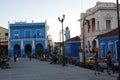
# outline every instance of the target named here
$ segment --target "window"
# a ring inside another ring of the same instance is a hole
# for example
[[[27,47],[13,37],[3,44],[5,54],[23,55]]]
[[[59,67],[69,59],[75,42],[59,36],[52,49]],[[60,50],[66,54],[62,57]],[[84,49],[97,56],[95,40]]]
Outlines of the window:
[[[95,18],[93,18],[92,21],[92,32],[95,32],[96,28],[95,27]]]
[[[8,36],[8,33],[5,33],[5,36]]]
[[[43,30],[39,29],[37,31],[37,37],[41,37],[42,35],[42,31]]]
[[[88,20],[86,20],[86,22],[88,26],[88,34],[90,31],[90,21]]]
[[[99,32],[100,29],[100,25],[98,20],[97,22],[97,29]]]
[[[15,31],[14,32],[14,38],[18,38],[19,34],[17,30]]]
[[[111,29],[111,20],[106,20],[106,29]]]
[[[30,38],[30,31],[28,30],[26,31],[25,32],[25,36],[26,38]]]
[[[5,33],[5,40],[8,39],[8,33]]]
[[[101,44],[101,53],[102,57],[105,57],[105,44]]]

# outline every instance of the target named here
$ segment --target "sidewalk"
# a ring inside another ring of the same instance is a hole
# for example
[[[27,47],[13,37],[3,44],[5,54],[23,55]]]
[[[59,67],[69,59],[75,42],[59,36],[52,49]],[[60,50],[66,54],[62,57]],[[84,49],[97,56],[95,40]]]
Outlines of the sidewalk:
[[[14,63],[12,59],[11,62],[11,68],[9,69],[4,69],[0,70],[0,80],[117,80],[117,74],[113,74],[109,76],[106,72],[96,76],[95,74],[94,76],[94,71],[92,70],[86,69],[72,65],[70,65],[63,67],[62,65],[58,64],[50,64],[49,62],[36,60],[37,59],[32,59],[31,61],[27,58],[21,58],[16,62]]]

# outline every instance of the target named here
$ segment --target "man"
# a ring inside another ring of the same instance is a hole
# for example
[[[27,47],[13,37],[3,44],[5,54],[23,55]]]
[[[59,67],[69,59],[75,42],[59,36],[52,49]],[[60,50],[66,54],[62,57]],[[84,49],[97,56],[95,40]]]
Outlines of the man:
[[[97,75],[95,74],[100,74],[100,71],[98,65],[98,52],[96,51],[94,51],[95,63],[94,67],[95,69],[95,73],[93,74]]]
[[[107,59],[106,63],[107,61],[107,69],[108,75],[111,75],[110,71],[112,67],[112,56],[111,51],[108,51],[106,58]]]

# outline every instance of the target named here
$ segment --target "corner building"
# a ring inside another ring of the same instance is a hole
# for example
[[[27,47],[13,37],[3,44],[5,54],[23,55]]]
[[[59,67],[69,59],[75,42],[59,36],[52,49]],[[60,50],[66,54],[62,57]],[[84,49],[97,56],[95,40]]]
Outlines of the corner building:
[[[97,44],[99,43],[97,37],[97,36],[108,32],[117,28],[118,24],[117,26],[117,11],[116,11],[117,9],[116,4],[112,2],[97,2],[95,6],[86,10],[86,13],[81,13],[80,20],[79,18],[81,29],[81,40],[82,46],[85,46],[81,48],[83,49],[84,48],[86,53],[89,53],[95,50],[98,50],[98,53],[102,52],[102,54],[103,54],[107,53],[107,49],[106,51],[105,48],[103,52],[103,48],[102,48]]]
[[[18,22],[14,22],[16,23],[10,23],[9,26],[9,39],[8,46],[9,44],[8,49],[8,56],[11,57],[15,55],[16,54],[21,57],[24,56],[31,54],[34,55],[34,54],[38,54],[38,55],[42,54],[45,49],[47,49],[47,33],[46,22],[34,23]]]

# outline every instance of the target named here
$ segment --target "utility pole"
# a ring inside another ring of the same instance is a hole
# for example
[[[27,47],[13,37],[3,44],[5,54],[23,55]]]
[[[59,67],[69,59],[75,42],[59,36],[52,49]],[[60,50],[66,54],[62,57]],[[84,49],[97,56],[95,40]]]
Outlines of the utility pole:
[[[58,17],[58,21],[61,22],[62,26],[62,42],[63,54],[63,66],[65,66],[65,62],[64,49],[64,35],[63,24],[65,17],[65,16],[64,14],[62,18]]]
[[[118,49],[118,58],[119,66],[118,64],[119,69],[118,67],[119,70],[118,72],[119,74],[118,79],[116,80],[120,80],[120,25],[119,21],[120,23],[119,14],[119,2],[120,1],[116,0],[117,4],[117,15],[118,27],[118,39],[119,37],[118,47],[119,51]]]
[[[83,25],[83,58],[84,68],[86,64],[85,59],[86,61],[85,56],[85,39],[84,28],[85,24],[85,20],[84,18]]]

